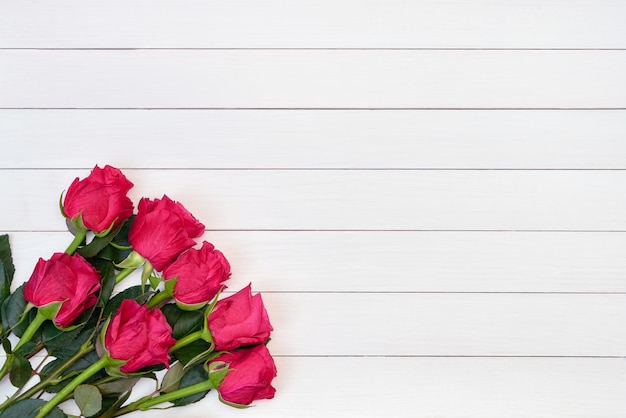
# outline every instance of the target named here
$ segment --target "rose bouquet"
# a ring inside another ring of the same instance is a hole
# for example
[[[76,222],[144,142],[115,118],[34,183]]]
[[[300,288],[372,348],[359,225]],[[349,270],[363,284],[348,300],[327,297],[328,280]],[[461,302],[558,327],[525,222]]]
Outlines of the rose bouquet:
[[[276,374],[275,364],[266,346],[273,329],[260,294],[253,295],[250,285],[226,297],[222,293],[231,274],[229,263],[223,254],[207,241],[199,243],[195,240],[203,235],[205,228],[182,204],[164,196],[159,199],[141,198],[135,214],[133,202],[127,195],[133,184],[117,168],[96,166],[87,178],[74,180],[61,200],[61,211],[74,238],[65,252],[56,252],[46,259],[40,258],[27,282],[11,292],[14,270],[8,236],[0,236],[0,335],[6,358],[0,369],[0,379],[8,378],[15,389],[0,400],[0,418],[71,417],[61,407],[71,401],[84,417],[110,418],[158,407],[181,407],[203,399],[210,390],[217,390],[220,401],[236,407],[246,407],[256,400],[273,398],[275,390],[271,384]],[[139,380],[151,381],[155,390],[144,396],[133,395],[133,389]],[[116,285],[137,270],[142,272],[136,283],[119,290]]]

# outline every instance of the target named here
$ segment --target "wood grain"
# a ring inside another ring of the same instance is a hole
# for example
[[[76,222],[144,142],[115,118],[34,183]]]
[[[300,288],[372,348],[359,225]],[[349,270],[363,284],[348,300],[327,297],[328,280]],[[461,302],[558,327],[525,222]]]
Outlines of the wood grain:
[[[622,256],[626,244],[626,234],[610,232],[411,232],[317,231],[208,231],[203,238],[211,242],[227,256],[234,271],[228,285],[233,289],[243,288],[251,281],[260,292],[547,292],[586,293],[626,292],[626,259]],[[71,240],[69,232],[10,232],[18,276],[23,280],[29,276],[39,257],[48,258],[53,252],[65,249]]]
[[[364,51],[318,50],[173,50],[163,51],[141,50],[83,50],[73,51],[1,50],[2,75],[0,82],[0,107],[9,108],[374,108],[626,108],[626,84],[621,82],[626,71],[626,51],[478,51],[415,50],[409,51],[385,50]]]
[[[161,197],[164,193],[181,202],[210,229],[329,230],[626,230],[626,219],[623,214],[626,203],[626,193],[622,186],[626,181],[626,171],[349,171],[342,170],[322,171],[228,170],[224,171],[200,170],[127,170],[126,174],[136,186],[130,193],[136,203],[141,196]],[[64,230],[65,226],[56,206],[62,191],[76,177],[85,177],[85,170],[38,170],[34,171],[11,171],[0,178],[0,189],[7,200],[13,204],[0,206],[0,230]]]
[[[159,111],[87,110],[2,110],[0,114],[0,142],[12,151],[0,154],[0,168],[92,168],[82,154],[67,151],[77,146],[97,150],[97,160],[102,164],[113,161],[121,168],[244,168],[439,169],[443,168],[516,169],[626,169],[626,147],[622,146],[626,131],[624,111],[421,111],[331,111],[219,110],[189,111],[163,110]],[[136,158],[148,149],[154,149],[149,158]]]
[[[443,2],[434,0],[414,1],[409,0],[387,1],[326,0],[291,2],[287,0],[266,0],[261,2],[248,0],[223,2],[190,0],[172,2],[164,0],[141,0],[130,3],[119,0],[87,4],[77,0],[61,0],[53,4],[24,2],[17,0],[3,0],[1,5],[11,13],[0,13],[0,47],[27,48],[369,48],[625,48],[623,19],[626,14],[624,3],[616,0],[579,0],[566,2],[517,0],[504,2],[482,0],[469,2],[457,0]]]
[[[174,413],[184,413],[185,418],[204,418],[208,416],[223,418],[239,418],[243,415],[254,418],[275,417],[291,418],[295,415],[308,418],[353,416],[377,418],[381,416],[391,416],[404,418],[425,417],[477,418],[492,417],[526,418],[532,416],[580,417],[601,415],[610,418],[621,418],[626,404],[623,394],[626,387],[623,377],[626,372],[623,359],[573,358],[403,358],[381,357],[276,357],[279,374],[274,382],[277,388],[276,399],[269,401],[256,401],[254,407],[243,411],[220,404],[215,393],[210,393],[205,400],[179,409],[156,410],[128,415],[133,417],[169,418]],[[137,384],[146,393],[153,389],[149,382]],[[8,393],[7,384],[3,382],[0,391]]]

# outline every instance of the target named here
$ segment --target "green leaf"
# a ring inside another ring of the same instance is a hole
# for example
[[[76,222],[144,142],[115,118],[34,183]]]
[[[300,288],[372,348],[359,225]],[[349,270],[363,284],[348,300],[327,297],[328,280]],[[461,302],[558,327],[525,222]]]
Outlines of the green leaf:
[[[173,338],[179,339],[194,332],[202,329],[204,321],[204,313],[202,310],[198,311],[186,311],[181,309],[175,304],[167,304],[161,308],[161,309],[173,331]]]
[[[43,406],[46,402],[45,400],[37,399],[26,399],[14,403],[0,413],[0,418],[34,418],[36,415],[39,408]],[[68,418],[57,406],[50,413],[46,415],[46,418]]]
[[[120,379],[105,383],[98,384],[97,386],[101,394],[106,395],[116,394],[120,394],[130,390],[134,387],[134,385],[141,379],[137,378],[120,378]]]
[[[29,324],[34,318],[36,314],[35,310],[28,311],[23,321],[22,319],[22,315],[26,309],[27,303],[24,299],[23,293],[24,285],[22,285],[13,292],[7,299],[3,301],[0,311],[2,318],[3,328],[5,333],[11,330],[16,336],[20,337]],[[31,341],[35,341],[35,339],[31,339]]]
[[[112,396],[104,396],[102,403],[103,404],[102,409],[95,414],[92,415],[92,417],[105,418],[112,418],[115,414],[131,395],[131,391],[130,390],[120,395]]]
[[[132,251],[132,249],[128,249],[122,248],[124,249],[116,248],[112,243],[106,247],[98,253],[98,258],[106,259],[116,264],[120,263],[128,257]]]
[[[80,349],[81,345],[91,338],[98,323],[97,315],[93,315],[84,323],[79,327],[70,331],[65,331],[59,330],[52,322],[46,323],[42,326],[42,341],[50,354],[58,358],[70,358],[74,353]]]
[[[96,386],[83,384],[76,387],[74,391],[74,399],[83,416],[89,416],[94,414],[101,410],[102,406],[102,395]]]
[[[103,236],[96,236],[90,243],[76,251],[85,258],[91,258],[95,257],[99,253],[114,239],[116,234],[123,228],[120,224],[117,229]]]
[[[129,232],[136,215],[132,215],[129,219],[122,223],[120,231],[116,234],[112,242],[115,246],[122,248],[130,248],[131,245],[128,239]]]
[[[104,307],[109,300],[113,292],[116,282],[116,273],[112,262],[104,259],[93,259],[89,262],[101,273],[101,288],[97,304],[100,307]]]
[[[179,388],[180,381],[184,374],[184,369],[182,363],[178,362],[172,366],[164,376],[162,381],[160,391],[163,393],[167,393],[175,390]]]
[[[135,300],[139,303],[145,303],[145,302],[153,292],[147,292],[145,287],[140,286],[142,285],[138,285],[129,288],[121,292],[114,297],[109,300],[105,307],[103,315],[105,318],[113,314],[117,311],[123,300],[127,299],[131,299]]]
[[[185,365],[193,361],[194,362],[198,360],[201,355],[207,354],[212,347],[212,345],[202,340],[197,340],[192,343],[177,350],[173,354],[179,361]]]
[[[4,267],[5,277],[9,284],[9,286],[15,274],[15,268],[13,263],[12,256],[9,239],[9,236],[5,234],[6,235],[0,235],[0,261]]]
[[[13,353],[11,361],[9,378],[11,383],[16,387],[20,388],[25,385],[32,375],[32,368],[30,363],[27,359],[20,355],[14,354]]]
[[[18,350],[15,351],[15,353],[25,356],[30,353],[37,348],[38,344],[32,341],[29,341],[21,346]]]
[[[57,393],[71,381],[73,377],[79,374],[84,370],[91,366],[94,363],[99,360],[99,358],[96,352],[92,351],[68,368],[63,375],[62,379],[59,383],[46,387],[44,391],[51,393]],[[56,359],[48,364],[40,371],[40,379],[45,379],[49,376],[60,366],[65,362],[65,359]],[[101,371],[88,380],[87,383],[92,382],[106,376],[105,372]]]
[[[189,369],[185,374],[180,381],[179,389],[180,389],[208,380],[208,374],[204,368],[204,364],[200,364]],[[172,401],[173,405],[177,407],[184,406],[198,401],[204,398],[210,390],[207,390]]]

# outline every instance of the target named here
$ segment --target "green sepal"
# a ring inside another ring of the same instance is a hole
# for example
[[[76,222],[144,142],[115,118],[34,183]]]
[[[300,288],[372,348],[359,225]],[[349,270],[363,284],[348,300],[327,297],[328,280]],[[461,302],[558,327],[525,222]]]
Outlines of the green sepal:
[[[82,218],[82,213],[79,213],[75,218],[71,218],[72,225],[73,224],[76,228],[77,230],[86,231],[88,231],[88,229],[84,224]]]
[[[96,351],[101,358],[107,357],[107,361],[105,367],[107,374],[114,377],[124,377],[129,376],[129,374],[125,374],[120,371],[119,368],[126,364],[128,360],[120,360],[111,358],[106,348],[105,343],[105,338],[107,330],[111,320],[110,316],[105,322],[101,330],[97,340],[96,347]]]
[[[54,301],[56,302],[51,302],[45,305],[38,307],[39,314],[45,318],[50,320],[54,320],[59,312],[64,301]]]
[[[174,290],[176,282],[177,282],[178,276],[174,276],[173,278],[166,280],[164,280],[164,288],[167,293],[171,296],[175,295],[174,294]]]
[[[218,292],[211,303],[207,307],[205,311],[204,318],[204,323],[201,338],[205,341],[213,345],[214,341],[208,325],[208,318],[213,309],[217,303],[220,295],[224,288],[223,286]]]
[[[209,375],[209,379],[214,387],[218,389],[226,375],[231,371],[228,367],[228,363],[220,361],[211,363],[210,364],[208,360],[205,364],[205,369]]]
[[[152,289],[156,290],[162,280],[160,277],[150,274],[149,278],[148,279],[152,288]]]
[[[63,197],[65,191],[62,191],[60,195],[59,202],[59,208],[61,213],[64,218],[68,218],[64,210],[63,199],[64,195]]]
[[[152,265],[148,261],[144,259],[145,263],[144,267],[142,271],[141,279],[141,283],[142,287],[146,287],[145,286],[151,276],[154,269]]]
[[[115,218],[114,220],[106,230],[96,233],[94,230],[94,235],[99,238],[101,238],[107,236],[114,228],[116,221],[117,223],[118,218]]]
[[[112,241],[111,240],[110,245],[113,247],[119,250],[127,250],[132,249],[132,246],[128,245],[128,246],[118,244]]]
[[[137,268],[141,267],[144,263],[149,264],[145,258],[135,251],[132,251],[127,257],[127,258],[120,263],[115,265],[116,267],[121,268]]]
[[[113,230],[113,231],[109,228],[106,235],[95,234],[95,238],[88,244],[76,251],[81,255],[86,258],[92,258],[96,256],[110,244],[115,237],[121,230],[124,224],[123,223]]]
[[[207,302],[203,302],[195,304],[188,304],[175,300],[175,302],[178,308],[185,311],[196,311],[200,309],[207,304],[205,303]]]
[[[239,409],[246,409],[251,407],[251,405],[246,405],[238,404],[224,400],[218,390],[218,397],[219,401],[226,405]]]

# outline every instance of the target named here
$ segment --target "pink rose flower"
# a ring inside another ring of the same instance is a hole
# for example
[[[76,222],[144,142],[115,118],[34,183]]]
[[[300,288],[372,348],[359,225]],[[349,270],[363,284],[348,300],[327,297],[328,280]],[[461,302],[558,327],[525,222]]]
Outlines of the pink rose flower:
[[[141,199],[138,206],[138,212],[131,226],[129,233],[129,240],[134,250],[150,262],[156,271],[161,271],[178,256],[186,250],[194,246],[196,242],[192,239],[201,236],[204,232],[204,225],[200,222],[178,202],[172,200],[164,195],[162,199],[151,200],[146,198]]]
[[[95,305],[97,301],[97,293],[101,286],[99,272],[81,256],[77,254],[71,256],[65,253],[54,253],[50,259],[46,261],[40,258],[30,278],[24,288],[24,299],[36,306],[41,307],[53,302],[62,302],[60,309],[54,319],[55,324],[62,329],[71,325],[80,314]]]
[[[224,255],[211,244],[205,241],[200,249],[191,248],[166,267],[162,273],[165,280],[177,278],[174,288],[173,296],[176,301],[188,305],[194,305],[206,303],[214,298],[222,287],[222,283],[230,277],[230,266]]]
[[[263,399],[269,399],[273,398],[276,390],[271,385],[272,380],[277,374],[276,366],[267,348],[263,345],[258,345],[254,347],[223,354],[210,362],[223,362],[228,364],[229,371],[224,378],[219,386],[218,391],[222,400],[228,402],[241,405],[250,405],[254,400]]]
[[[104,348],[112,359],[128,361],[119,370],[124,373],[131,373],[145,367],[160,364],[169,365],[169,350],[176,342],[171,336],[172,330],[162,312],[157,309],[149,309],[144,305],[139,305],[136,301],[129,299],[124,299],[118,310],[111,320],[106,330],[104,341]]]
[[[262,344],[269,338],[272,327],[260,294],[251,295],[251,284],[240,291],[217,302],[214,308],[208,317],[208,326],[213,338],[216,350],[233,350],[241,346],[258,344]]]
[[[133,204],[126,194],[134,186],[122,173],[119,169],[107,165],[103,168],[95,166],[90,175],[83,180],[75,179],[70,186],[64,198],[63,210],[66,216],[72,219],[76,219],[81,215],[83,226],[97,233],[105,231],[111,227],[117,227],[133,214]]]

